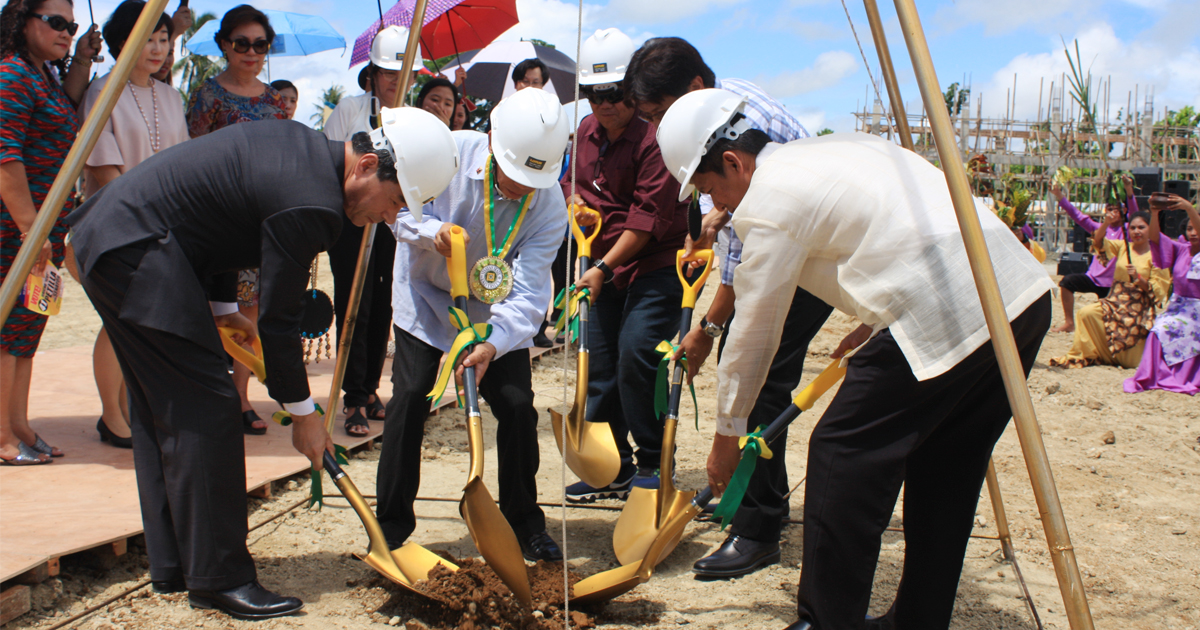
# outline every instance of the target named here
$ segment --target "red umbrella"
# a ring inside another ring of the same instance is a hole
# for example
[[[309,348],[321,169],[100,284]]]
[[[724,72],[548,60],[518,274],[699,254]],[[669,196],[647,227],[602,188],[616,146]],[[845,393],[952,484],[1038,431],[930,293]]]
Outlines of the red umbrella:
[[[421,32],[421,51],[424,58],[429,60],[483,48],[519,21],[515,0],[430,0],[427,8],[425,22]],[[408,28],[413,20],[415,0],[401,0],[385,13],[382,21],[384,26],[397,25]],[[370,44],[380,27],[380,22],[376,21],[356,39],[351,61],[351,67],[368,60]]]

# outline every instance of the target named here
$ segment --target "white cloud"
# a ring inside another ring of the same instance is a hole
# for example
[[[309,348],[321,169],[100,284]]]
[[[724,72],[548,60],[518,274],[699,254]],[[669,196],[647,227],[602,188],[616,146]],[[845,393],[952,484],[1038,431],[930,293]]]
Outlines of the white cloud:
[[[698,17],[714,9],[730,7],[744,2],[747,0],[611,0],[605,10],[606,17],[620,22],[646,24],[676,23],[682,19]]]
[[[1108,115],[1114,118],[1118,110],[1127,107],[1129,93],[1137,87],[1143,101],[1148,87],[1153,86],[1156,110],[1160,112],[1164,106],[1177,109],[1184,105],[1200,106],[1200,47],[1168,39],[1138,37],[1130,41],[1123,40],[1116,35],[1112,26],[1100,23],[1083,28],[1077,35],[1085,73],[1090,66],[1093,79],[1093,90],[1100,91],[1100,80],[1111,81]],[[1063,73],[1069,73],[1070,69],[1059,39],[1055,37],[1048,42],[1049,52],[1019,55],[994,73],[988,81],[975,87],[972,101],[982,94],[984,116],[1003,116],[1005,112],[1005,94],[1013,85],[1014,73],[1017,78],[1016,118],[1035,119],[1038,113],[1039,84],[1043,85],[1042,106],[1044,118],[1051,81],[1055,82],[1056,89],[1061,84]],[[1069,38],[1066,43],[1074,50],[1073,42]],[[1104,113],[1102,104],[1099,114],[1102,118]],[[1066,100],[1070,101],[1069,88]]]
[[[988,36],[1008,33],[1023,27],[1035,28],[1041,30],[1070,21],[1081,21],[1096,13],[1101,0],[956,0],[949,6],[944,6],[933,12],[933,23],[943,29],[953,31],[965,26],[978,23],[984,25],[985,32]]]
[[[800,70],[781,73],[772,77],[759,76],[755,82],[770,94],[777,98],[783,99],[827,88],[835,85],[857,71],[859,62],[856,56],[844,51],[828,51],[818,56],[812,66]]]

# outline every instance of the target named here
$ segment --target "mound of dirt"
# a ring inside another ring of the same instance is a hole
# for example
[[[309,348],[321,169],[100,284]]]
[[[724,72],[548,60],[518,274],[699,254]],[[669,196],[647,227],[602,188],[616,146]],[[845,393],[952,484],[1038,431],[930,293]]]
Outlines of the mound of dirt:
[[[533,595],[534,611],[525,611],[508,588],[488,565],[477,559],[458,561],[459,571],[452,571],[440,564],[429,573],[429,579],[416,583],[417,588],[429,594],[430,600],[413,601],[411,610],[415,616],[435,629],[482,630],[490,628],[505,630],[549,630],[562,628],[564,624],[564,588],[562,563],[538,562],[527,569]],[[569,627],[584,630],[596,627],[594,619],[584,612],[571,610]],[[569,584],[574,585],[581,578],[568,572]]]

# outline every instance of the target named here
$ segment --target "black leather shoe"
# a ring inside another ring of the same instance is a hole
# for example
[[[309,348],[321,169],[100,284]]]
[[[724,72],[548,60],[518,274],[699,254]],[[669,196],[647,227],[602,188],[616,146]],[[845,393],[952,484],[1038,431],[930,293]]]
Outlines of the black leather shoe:
[[[815,630],[813,626],[809,622],[802,620],[800,620],[786,627],[785,630]]]
[[[187,590],[185,581],[181,578],[170,580],[152,581],[151,584],[153,592],[160,594],[169,594],[181,592]]]
[[[545,530],[544,530],[531,536],[525,540],[521,541],[521,548],[525,559],[534,562],[541,560],[552,562],[560,562],[564,559],[560,548]]]
[[[284,616],[299,612],[303,607],[303,602],[298,598],[281,596],[264,588],[256,581],[252,581],[238,587],[220,591],[189,591],[189,602],[193,608],[206,609],[217,609],[237,619],[254,620]]]
[[[759,542],[731,534],[717,550],[694,564],[693,571],[698,577],[713,578],[730,578],[742,576],[753,572],[762,567],[777,563],[780,559],[781,553],[778,543]]]

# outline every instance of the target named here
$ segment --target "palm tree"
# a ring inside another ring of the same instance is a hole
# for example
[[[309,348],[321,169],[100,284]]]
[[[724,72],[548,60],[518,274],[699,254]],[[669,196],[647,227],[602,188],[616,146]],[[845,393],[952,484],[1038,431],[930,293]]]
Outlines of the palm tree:
[[[309,119],[316,124],[314,128],[319,131],[323,131],[325,123],[329,115],[338,104],[345,93],[345,87],[335,84],[332,85],[322,93],[321,100],[313,104],[317,110]]]
[[[172,72],[181,73],[180,77],[179,88],[185,103],[189,102],[191,94],[206,80],[219,74],[224,70],[226,63],[224,58],[213,59],[203,55],[189,54],[177,61]],[[205,23],[218,18],[214,13],[206,12],[196,18],[192,26],[184,33],[182,40],[186,43]]]

